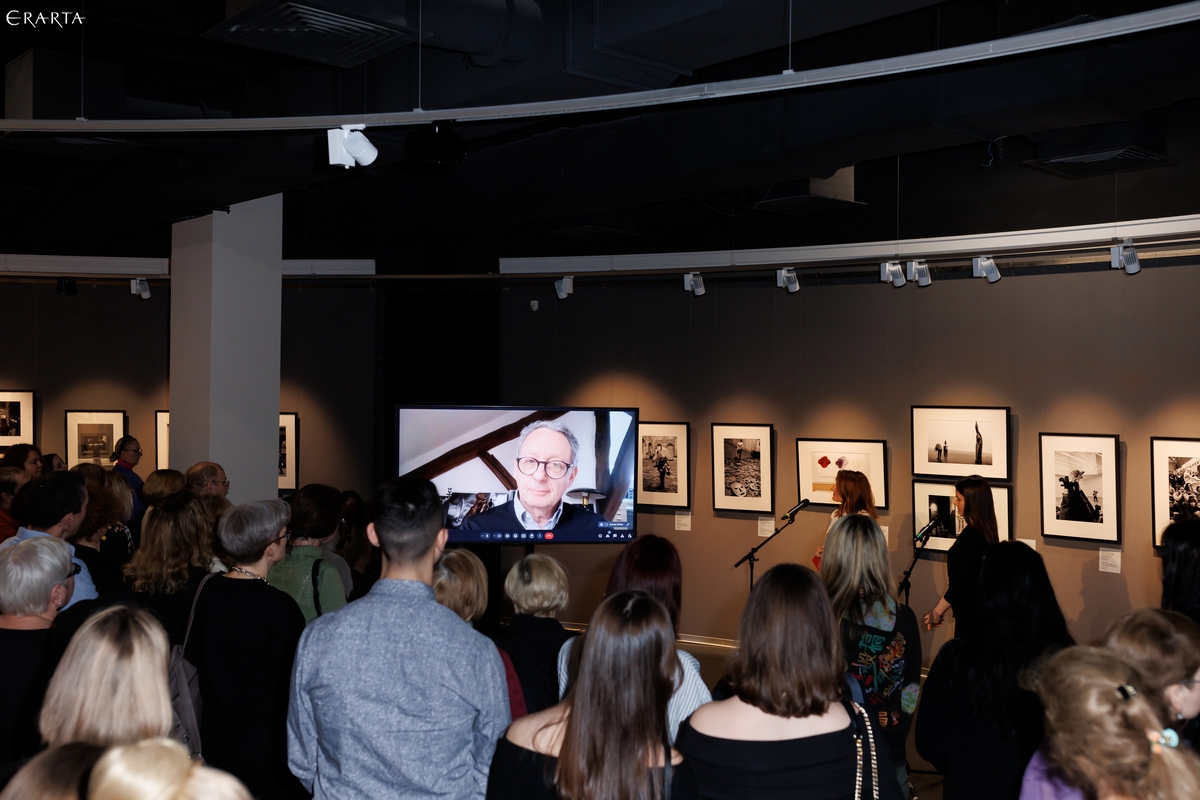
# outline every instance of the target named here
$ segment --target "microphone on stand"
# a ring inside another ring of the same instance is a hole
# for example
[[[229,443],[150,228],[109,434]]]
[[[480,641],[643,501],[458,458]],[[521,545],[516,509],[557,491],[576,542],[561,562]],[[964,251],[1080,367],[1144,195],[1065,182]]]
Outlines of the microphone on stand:
[[[915,542],[919,543],[930,537],[935,529],[942,530],[942,524],[939,518],[935,517],[925,526],[917,534],[915,538]]]
[[[794,521],[794,517],[797,512],[810,504],[809,499],[801,499],[797,505],[781,516],[781,519],[792,521]]]

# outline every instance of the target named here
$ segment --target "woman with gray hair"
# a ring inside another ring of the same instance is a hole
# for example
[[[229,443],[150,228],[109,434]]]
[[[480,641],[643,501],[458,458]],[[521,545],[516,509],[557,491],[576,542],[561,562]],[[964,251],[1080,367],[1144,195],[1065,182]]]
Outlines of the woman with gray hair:
[[[52,625],[59,611],[72,597],[76,567],[71,559],[70,547],[60,539],[52,537],[36,537],[0,552],[0,651],[6,655],[0,662],[0,685],[5,688],[0,694],[0,763],[9,763],[37,751],[39,745],[36,722],[50,669],[46,659]]]
[[[265,500],[230,508],[219,517],[217,535],[232,564],[229,572],[209,578],[199,593],[184,655],[196,666],[204,705],[201,732],[205,761],[211,766],[222,769],[242,780],[256,797],[272,799],[305,796],[298,781],[289,773],[286,763],[286,718],[289,684],[297,644],[306,622],[295,599],[268,582],[270,567],[285,557],[290,508],[284,500]]]

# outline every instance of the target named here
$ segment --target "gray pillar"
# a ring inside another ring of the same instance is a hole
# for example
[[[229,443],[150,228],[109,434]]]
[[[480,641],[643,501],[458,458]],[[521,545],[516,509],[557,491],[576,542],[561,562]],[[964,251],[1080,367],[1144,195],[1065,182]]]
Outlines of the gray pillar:
[[[275,195],[231,206],[230,211],[173,224],[171,266],[170,467],[184,471],[198,461],[215,461],[223,466],[231,483],[229,499],[236,503],[278,497],[278,420],[279,416],[282,266],[282,195]]]

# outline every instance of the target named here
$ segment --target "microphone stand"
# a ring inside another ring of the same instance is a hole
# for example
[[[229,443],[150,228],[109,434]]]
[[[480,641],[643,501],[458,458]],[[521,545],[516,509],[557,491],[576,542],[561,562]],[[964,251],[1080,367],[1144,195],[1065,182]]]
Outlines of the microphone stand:
[[[920,541],[919,545],[914,550],[914,554],[908,569],[904,571],[902,580],[900,581],[898,589],[898,595],[903,595],[904,599],[903,605],[908,606],[911,586],[910,577],[923,550],[932,536],[935,528],[939,529],[942,527],[939,521],[938,525],[932,524],[927,527],[929,531]]]
[[[753,587],[754,579],[754,565],[760,560],[756,555],[759,550],[765,546],[781,532],[793,523],[795,518],[794,514],[783,516],[786,521],[783,525],[776,529],[773,534],[757,546],[754,547],[733,566],[736,570],[742,563],[749,562],[749,575],[751,588]]]

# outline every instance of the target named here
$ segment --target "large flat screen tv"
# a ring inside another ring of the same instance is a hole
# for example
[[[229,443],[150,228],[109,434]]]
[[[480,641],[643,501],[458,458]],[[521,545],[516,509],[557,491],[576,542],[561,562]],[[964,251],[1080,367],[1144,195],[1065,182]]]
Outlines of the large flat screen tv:
[[[634,504],[638,411],[631,408],[562,407],[550,408],[401,406],[397,407],[398,475],[415,474],[431,479],[446,502],[446,524],[452,542],[526,544],[630,541],[637,534]]]

